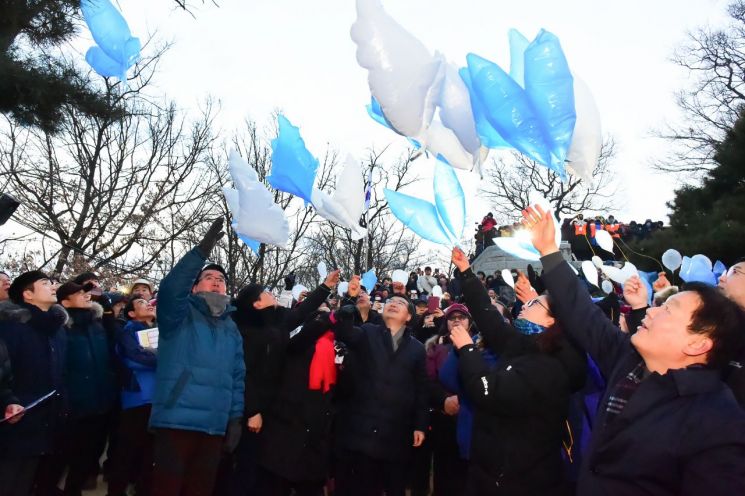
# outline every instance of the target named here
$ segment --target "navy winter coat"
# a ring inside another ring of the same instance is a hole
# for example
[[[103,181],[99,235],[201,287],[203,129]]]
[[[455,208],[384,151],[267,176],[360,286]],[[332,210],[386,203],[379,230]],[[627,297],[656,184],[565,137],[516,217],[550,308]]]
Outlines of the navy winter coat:
[[[66,339],[63,325],[68,317],[62,306],[54,305],[47,313],[32,305],[24,304],[16,305],[10,301],[0,302],[0,338],[5,342],[13,369],[13,393],[24,406],[56,389],[56,395],[25,414],[19,422],[13,425],[6,423],[0,424],[0,457],[17,458],[53,453],[58,447],[54,445],[54,433],[64,421],[66,412],[64,380],[64,367]]]
[[[653,373],[643,380],[618,417],[608,422],[606,416],[608,398],[617,383],[643,361],[626,334],[612,324],[592,301],[584,286],[557,252],[541,259],[544,269],[542,278],[552,296],[552,306],[557,317],[571,337],[592,357],[607,380],[608,387],[601,401],[588,452],[584,460],[578,484],[578,496],[608,495],[711,496],[745,494],[745,414],[738,405],[731,391],[721,380],[720,371],[703,368],[689,368],[669,371],[663,375]]]
[[[111,351],[113,349],[101,320],[103,308],[94,302],[92,307],[88,309],[67,308],[70,318],[66,324],[66,353],[65,376],[70,414],[74,417],[82,417],[107,413],[118,403],[117,382]]]
[[[396,462],[408,460],[411,455],[414,430],[426,432],[429,424],[428,397],[428,380],[426,372],[426,358],[424,346],[414,338],[409,330],[405,330],[398,348],[394,353],[391,332],[383,325],[364,324],[361,328],[338,323],[335,329],[336,339],[345,343],[351,351],[355,361],[353,394],[340,403],[336,421],[336,437],[338,445],[347,450],[359,452],[376,459]]]
[[[206,302],[202,298],[191,293],[194,281],[207,258],[195,247],[181,259],[161,283],[158,295],[158,318],[159,340],[155,393],[153,398],[150,426],[203,432],[212,435],[224,435],[229,420],[242,418],[244,409],[245,368],[241,336],[231,316],[233,309],[230,305],[220,317],[213,317]]]

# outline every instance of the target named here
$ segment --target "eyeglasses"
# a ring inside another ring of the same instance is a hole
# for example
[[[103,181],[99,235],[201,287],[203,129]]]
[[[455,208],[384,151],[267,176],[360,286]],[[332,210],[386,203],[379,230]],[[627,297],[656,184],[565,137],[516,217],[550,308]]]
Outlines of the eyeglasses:
[[[221,276],[207,275],[203,277],[198,281],[200,282],[205,280],[212,283],[212,282],[216,282],[221,284],[225,284],[226,283],[226,279]]]
[[[550,313],[550,310],[541,302],[539,298],[535,298],[525,303],[525,307],[528,308],[534,305],[534,304],[538,304],[539,305],[548,312]]]
[[[740,268],[736,266],[732,266],[726,273],[726,277],[731,277],[737,274],[738,275],[745,275],[745,271],[744,271]]]
[[[408,302],[405,300],[398,298],[391,298],[386,302],[387,304],[394,303],[404,306],[408,306]]]
[[[468,317],[464,315],[456,313],[448,317],[447,321],[467,321]]]

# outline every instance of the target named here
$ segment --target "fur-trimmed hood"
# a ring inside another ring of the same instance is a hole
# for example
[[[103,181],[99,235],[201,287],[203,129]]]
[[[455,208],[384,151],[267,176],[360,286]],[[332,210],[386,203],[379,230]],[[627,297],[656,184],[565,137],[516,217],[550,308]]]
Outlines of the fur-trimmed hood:
[[[68,318],[64,325],[68,328],[71,328],[74,323],[73,315],[78,311],[82,313],[86,311],[86,310],[90,312],[91,316],[91,320],[99,320],[102,318],[104,311],[103,307],[99,303],[91,302],[91,307],[88,309],[71,309],[73,316],[69,316],[69,311],[68,314]]]
[[[32,311],[25,305],[20,305],[15,303],[10,300],[0,302],[0,322],[5,321],[13,321],[23,323],[28,323],[32,317]],[[60,316],[60,321],[66,324],[70,321],[69,315],[62,305],[56,304],[51,307],[48,311]]]

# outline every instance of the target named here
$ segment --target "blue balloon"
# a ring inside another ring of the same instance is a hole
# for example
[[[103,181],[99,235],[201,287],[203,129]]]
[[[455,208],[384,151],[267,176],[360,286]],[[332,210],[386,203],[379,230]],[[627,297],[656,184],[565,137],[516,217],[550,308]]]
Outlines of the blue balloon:
[[[306,147],[297,127],[293,126],[283,115],[278,115],[279,131],[278,137],[272,140],[271,145],[273,151],[271,172],[267,180],[273,188],[303,198],[307,203],[311,202],[311,196],[316,173],[319,165],[318,160],[313,157]]]
[[[442,225],[435,206],[428,202],[408,195],[385,188],[384,191],[386,199],[393,215],[407,227],[419,236],[435,243],[450,246],[452,242],[446,230]]]
[[[99,46],[92,46],[86,53],[85,57],[87,62],[95,71],[95,72],[104,77],[117,77],[123,80],[126,76],[127,67],[123,66],[120,62],[110,58]]]
[[[485,115],[483,107],[480,101],[476,96],[473,90],[470,75],[468,68],[461,68],[458,73],[469,91],[472,112],[474,117],[475,125],[477,133],[483,146],[490,148],[509,148],[511,147],[499,134],[489,122]]]
[[[548,167],[552,163],[550,147],[539,115],[534,108],[525,91],[506,73],[498,65],[475,54],[467,54],[467,63],[473,90],[476,97],[481,105],[487,119],[494,128],[508,143],[528,157]]]
[[[576,121],[573,78],[557,37],[549,32],[542,30],[525,50],[524,70],[525,90],[534,108],[542,121],[553,157],[550,167],[560,174],[564,175],[564,164],[571,141]]]
[[[509,32],[510,58],[510,75],[521,87],[525,87],[524,75],[525,57],[525,51],[530,44],[530,41],[516,29],[510,29]]]
[[[713,267],[713,272],[717,280],[726,272],[727,272],[727,268],[721,261],[717,260]]]
[[[436,209],[444,225],[455,240],[459,240],[463,234],[466,220],[465,203],[465,196],[462,188],[455,171],[452,167],[441,162],[437,161],[435,165],[434,182],[434,196]]]
[[[374,270],[370,269],[361,276],[361,280],[362,284],[368,292],[372,292],[378,280]]]
[[[113,71],[111,61],[115,61],[122,69],[121,73],[115,75],[122,79],[126,79],[126,70],[139,60],[141,47],[139,39],[132,36],[125,19],[109,0],[82,0],[81,5],[81,12],[98,47],[105,53],[109,60],[103,58],[96,52],[85,58],[92,68],[105,77]]]
[[[709,265],[700,259],[684,257],[680,273],[681,279],[686,282],[701,282],[713,286],[717,286],[717,278],[709,267]]]

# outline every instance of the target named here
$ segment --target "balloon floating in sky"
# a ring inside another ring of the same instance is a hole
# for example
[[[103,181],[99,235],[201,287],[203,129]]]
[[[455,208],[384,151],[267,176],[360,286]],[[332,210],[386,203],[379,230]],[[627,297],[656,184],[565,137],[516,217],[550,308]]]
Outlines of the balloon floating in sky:
[[[86,61],[98,74],[104,77],[116,77],[126,82],[126,74],[129,68],[139,60],[141,47],[139,39],[132,36],[128,24],[122,15],[109,0],[81,0],[81,10],[84,19],[97,45],[90,48],[86,54]]]
[[[554,34],[542,29],[532,42],[514,29],[509,34],[511,65],[509,74],[493,63],[475,54],[467,55],[467,67],[458,69],[436,52],[432,52],[384,11],[380,0],[357,0],[357,19],[351,30],[352,39],[357,45],[357,61],[368,73],[368,81],[374,103],[367,108],[370,116],[381,124],[414,141],[453,167],[469,170],[479,169],[490,148],[514,148],[531,159],[551,169],[563,180],[567,179],[566,171],[589,181],[600,156],[601,136],[599,112],[589,89],[573,75],[558,39]]]
[[[281,247],[285,246],[289,238],[289,224],[283,210],[274,203],[272,195],[259,180],[255,170],[233,150],[229,157],[229,169],[235,188],[223,188],[224,195],[233,219],[233,227],[241,240],[257,254],[260,242]]]
[[[362,286],[364,286],[368,293],[372,292],[376,285],[378,280],[376,275],[374,269],[370,269],[361,276],[361,280]]]
[[[683,257],[680,272],[681,279],[686,282],[701,282],[709,285],[716,286],[718,277],[713,273],[713,264],[709,258],[702,254],[698,254],[691,257]]]
[[[389,189],[384,190],[388,206],[395,217],[420,237],[438,244],[453,246],[459,241],[465,227],[465,195],[455,172],[452,168],[439,161],[436,164],[433,184],[435,204]]]
[[[348,156],[344,168],[337,178],[336,188],[333,196],[313,186],[319,164],[318,160],[308,151],[297,127],[293,126],[282,114],[278,118],[279,126],[279,136],[272,141],[272,167],[268,182],[273,188],[299,197],[312,204],[320,216],[352,231],[352,239],[357,240],[363,238],[367,231],[359,225],[359,220],[364,210],[365,195],[363,174],[359,164]]]
[[[356,0],[358,18],[351,29],[351,37],[357,45],[357,62],[368,71],[368,82],[374,102],[368,109],[370,116],[381,124],[410,139],[454,167],[469,170],[480,167],[483,156],[470,106],[468,89],[458,75],[457,68],[447,63],[440,53],[431,53],[424,44],[405,29],[385,12],[379,0]],[[439,107],[439,117],[434,116]]]

